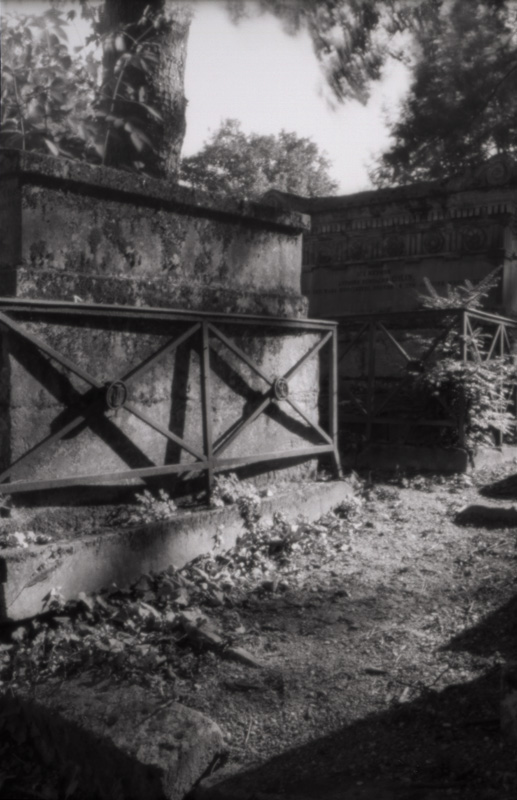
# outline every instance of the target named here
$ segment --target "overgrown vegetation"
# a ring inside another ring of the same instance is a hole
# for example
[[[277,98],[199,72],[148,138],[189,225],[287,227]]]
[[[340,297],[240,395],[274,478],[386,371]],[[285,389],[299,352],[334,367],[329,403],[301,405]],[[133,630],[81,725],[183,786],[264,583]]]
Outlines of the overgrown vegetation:
[[[417,392],[428,393],[456,418],[464,423],[465,446],[471,452],[481,445],[494,445],[494,432],[498,437],[497,443],[514,432],[515,416],[512,409],[517,373],[517,367],[512,354],[494,355],[489,352],[493,334],[487,333],[479,323],[465,336],[452,319],[443,321],[444,328],[449,330],[421,371],[416,373],[413,380],[413,387]],[[476,285],[469,281],[458,287],[448,286],[445,295],[438,294],[430,281],[426,279],[427,294],[420,297],[423,308],[442,310],[463,308],[473,311],[480,308],[486,298],[498,286],[501,268],[497,268]],[[420,341],[423,351],[432,346],[432,339],[423,336]],[[469,355],[463,358],[464,350]]]
[[[7,693],[29,692],[40,682],[56,690],[56,702],[67,683],[83,685],[85,694],[115,685],[140,686],[160,705],[178,701],[209,716],[221,726],[230,749],[229,768],[244,771],[262,761],[260,773],[250,772],[250,797],[258,784],[273,797],[300,780],[312,787],[320,779],[310,796],[323,798],[331,786],[336,797],[364,787],[375,800],[389,792],[397,797],[452,797],[462,800],[513,800],[516,791],[515,744],[501,728],[500,706],[503,666],[515,659],[515,536],[507,526],[485,528],[480,521],[460,527],[452,522],[460,508],[480,501],[475,487],[508,475],[508,467],[469,477],[410,476],[401,472],[385,485],[377,474],[353,478],[355,495],[316,523],[278,518],[272,526],[257,525],[228,552],[217,551],[182,568],[142,576],[129,590],[113,587],[56,607],[56,612],[3,628],[0,640],[0,682]],[[93,800],[87,778],[60,787],[56,758],[45,765],[31,749],[31,740],[39,742],[40,730],[11,715],[0,715],[0,789],[6,797]]]
[[[242,129],[238,120],[226,119],[195,155],[182,159],[179,178],[192,185],[207,191],[223,192],[246,198],[256,199],[272,188],[309,197],[335,194],[338,184],[329,176],[330,162],[311,139],[299,136],[293,132],[282,131],[277,135],[246,134]]]
[[[345,0],[320,2],[261,0],[250,5],[242,0],[233,0],[226,5],[235,22],[254,13],[270,13],[279,19],[288,33],[308,31],[332,103],[353,99],[366,103],[372,82],[380,79],[387,61],[400,61],[409,69],[413,80],[402,106],[389,121],[393,144],[372,168],[372,178],[379,186],[439,178],[470,169],[491,156],[516,154],[514,95],[516,72],[515,28],[517,18],[514,0]],[[2,145],[28,149],[175,178],[185,129],[185,100],[183,92],[184,53],[172,52],[174,39],[181,38],[184,51],[190,18],[181,22],[167,15],[174,4],[168,0],[145,0],[93,2],[78,0],[78,12],[91,23],[91,33],[83,52],[76,52],[67,42],[67,27],[77,11],[63,12],[64,0],[47,0],[44,14],[2,15]],[[161,68],[172,61],[175,65],[178,85],[173,99],[170,94],[172,78]],[[494,173],[496,182],[510,176],[508,165],[500,164]],[[116,24],[107,31],[105,21]]]
[[[405,29],[407,46],[401,58],[411,69],[411,82],[406,97],[388,122],[391,138],[390,146],[376,161],[371,177],[378,186],[401,185],[416,181],[440,180],[447,176],[461,174],[494,156],[507,155],[514,158],[517,151],[517,134],[515,109],[516,97],[517,60],[516,42],[517,8],[514,0],[413,0],[409,3],[395,3],[401,10],[401,27]],[[503,180],[510,174],[500,161],[495,173]]]
[[[72,9],[66,13],[52,6],[43,13],[3,15],[1,34],[2,60],[2,114],[0,146],[35,151],[101,164],[113,163],[116,152],[116,165],[129,170],[156,172],[158,155],[148,132],[153,122],[161,119],[159,110],[149,104],[146,77],[158,57],[156,45],[148,36],[163,24],[162,16],[148,6],[136,24],[120,26],[116,32],[103,32],[100,19],[101,6],[81,3],[81,14],[91,22],[91,31],[83,47],[71,48],[66,29],[78,13]],[[103,68],[103,55],[110,54],[111,68],[109,72]]]

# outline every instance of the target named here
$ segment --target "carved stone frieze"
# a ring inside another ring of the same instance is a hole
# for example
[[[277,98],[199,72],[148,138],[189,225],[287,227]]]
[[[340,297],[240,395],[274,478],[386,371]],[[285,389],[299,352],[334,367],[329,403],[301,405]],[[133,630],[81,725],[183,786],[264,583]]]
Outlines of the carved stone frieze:
[[[429,230],[423,237],[423,252],[430,254],[436,254],[445,251],[446,240],[442,232],[438,230]]]
[[[469,226],[462,229],[461,236],[461,243],[463,246],[464,250],[470,253],[482,252],[486,249],[487,243],[487,231],[480,227]]]
[[[398,260],[405,261],[433,257],[447,256],[460,257],[468,255],[486,254],[488,258],[500,256],[504,249],[504,234],[505,226],[500,222],[484,220],[484,224],[464,224],[461,218],[442,225],[408,227],[404,230],[390,232],[366,230],[361,232],[315,235],[306,238],[303,250],[304,267],[342,268],[349,264],[383,262]]]

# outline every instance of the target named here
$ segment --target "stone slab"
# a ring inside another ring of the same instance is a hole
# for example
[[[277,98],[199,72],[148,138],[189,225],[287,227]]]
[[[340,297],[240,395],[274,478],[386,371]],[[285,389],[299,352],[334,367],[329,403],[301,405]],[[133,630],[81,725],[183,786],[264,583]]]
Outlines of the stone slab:
[[[258,220],[271,226],[291,232],[300,232],[309,228],[311,222],[302,213],[272,206],[268,203],[247,202],[230,196],[208,193],[168,181],[138,175],[113,168],[97,166],[78,161],[58,158],[33,152],[0,148],[0,177],[23,176],[25,183],[52,185],[70,184],[83,191],[108,196],[122,197],[131,202],[137,197],[153,205],[161,204],[177,209],[210,213],[214,217],[224,216],[251,221]]]
[[[505,444],[501,447],[487,447],[479,448],[471,458],[465,450],[458,448],[421,447],[408,445],[391,445],[371,443],[358,453],[345,453],[342,459],[344,466],[356,469],[380,469],[393,470],[397,468],[428,472],[447,473],[464,473],[476,469],[495,466],[517,460],[517,447]]]
[[[22,619],[42,612],[44,599],[52,588],[58,588],[66,599],[73,599],[80,592],[94,592],[116,583],[119,587],[130,586],[143,573],[163,570],[172,563],[177,569],[201,554],[213,551],[216,545],[223,551],[233,546],[244,529],[244,522],[236,506],[179,515],[171,521],[154,523],[138,527],[104,530],[78,539],[57,541],[47,545],[0,551],[0,621]],[[277,511],[291,518],[301,515],[311,520],[316,519],[336,506],[353,493],[352,487],[345,481],[302,483],[279,492],[275,496],[261,499],[262,520],[270,522]]]
[[[517,446],[513,445],[504,445],[501,447],[487,447],[479,448],[474,457],[474,463],[476,468],[497,466],[503,463],[513,462],[517,462]]]
[[[361,452],[354,454],[345,454],[344,465],[359,469],[381,469],[392,470],[397,468],[404,469],[412,469],[420,471],[452,473],[459,472],[466,472],[469,467],[469,457],[465,450],[457,449],[451,449],[420,447],[405,445],[368,444]]]
[[[224,735],[218,725],[203,714],[162,698],[152,698],[147,690],[134,686],[118,686],[108,681],[93,686],[79,680],[35,686],[30,693],[5,694],[0,699],[0,727],[17,735],[24,733],[30,738],[44,760],[60,772],[74,770],[84,793],[107,800],[118,798],[128,800],[181,800],[215,761],[225,753]]]
[[[456,524],[473,525],[502,528],[504,527],[513,528],[517,527],[517,507],[513,506],[499,506],[484,504],[472,504],[463,509],[456,515],[455,520]]]

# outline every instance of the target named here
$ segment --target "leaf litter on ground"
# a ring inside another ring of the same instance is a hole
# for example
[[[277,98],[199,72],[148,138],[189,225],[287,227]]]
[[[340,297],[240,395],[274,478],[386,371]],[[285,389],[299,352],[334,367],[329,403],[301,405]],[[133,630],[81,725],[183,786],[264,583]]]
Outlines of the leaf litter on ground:
[[[317,738],[345,721],[365,718],[380,709],[421,707],[428,714],[444,714],[441,692],[489,673],[506,657],[493,648],[490,657],[443,650],[445,644],[492,613],[510,592],[511,555],[508,534],[486,536],[485,531],[455,532],[452,520],[457,504],[466,502],[479,484],[479,478],[406,475],[380,481],[377,475],[354,478],[354,496],[313,524],[301,519],[291,523],[279,513],[268,527],[258,519],[255,493],[232,484],[224,502],[238,503],[248,526],[234,548],[201,557],[183,567],[143,576],[130,588],[115,587],[64,604],[57,588],[49,594],[47,615],[14,627],[0,648],[0,678],[5,688],[86,673],[93,683],[106,679],[138,683],[163,696],[183,701],[212,715],[230,733],[234,760],[271,756],[300,741]],[[350,771],[361,779],[379,757],[368,743],[355,756],[350,742]],[[484,700],[475,714],[457,722],[444,715],[442,722],[454,731],[459,723],[474,736],[476,719],[494,719],[494,706]],[[417,780],[409,763],[396,768],[399,778]],[[461,797],[486,797],[469,783]],[[498,748],[497,727],[489,735]],[[500,766],[500,785],[509,780]],[[393,734],[394,747],[402,734]],[[498,800],[507,796],[499,789]]]
[[[239,644],[247,632],[236,609],[247,596],[284,592],[297,586],[302,577],[300,558],[308,555],[317,558],[319,564],[332,561],[333,553],[347,546],[347,533],[354,528],[362,500],[352,498],[316,522],[300,519],[291,524],[282,514],[276,514],[271,525],[260,524],[255,513],[246,513],[248,527],[235,546],[227,551],[201,556],[178,570],[170,566],[162,572],[143,575],[129,588],[113,586],[94,594],[79,593],[76,599],[65,603],[57,587],[51,590],[45,600],[45,614],[13,629],[0,654],[0,688],[47,680],[51,677],[113,667],[118,680],[137,680],[158,685],[185,673],[185,649],[188,644],[197,653],[209,651],[251,666],[261,666],[261,660]],[[220,614],[232,609],[233,614]]]

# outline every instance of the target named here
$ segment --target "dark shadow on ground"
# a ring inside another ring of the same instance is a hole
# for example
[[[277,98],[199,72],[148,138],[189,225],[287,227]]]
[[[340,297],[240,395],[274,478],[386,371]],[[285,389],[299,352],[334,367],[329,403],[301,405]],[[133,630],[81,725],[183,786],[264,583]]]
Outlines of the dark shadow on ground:
[[[198,797],[202,800],[281,800],[444,800],[449,797],[465,800],[513,800],[517,795],[517,765],[515,757],[515,744],[504,737],[500,728],[501,672],[500,667],[488,667],[477,680],[452,685],[440,692],[431,686],[422,689],[414,701],[405,703],[397,699],[387,710],[354,721],[333,733],[287,751],[263,764],[239,774],[227,777]],[[504,661],[517,658],[517,595],[513,599],[442,648],[491,657],[497,652]],[[394,607],[384,609],[382,599],[364,597],[356,606],[355,620],[360,627],[393,615]],[[353,706],[353,680],[346,689]],[[277,620],[287,624],[279,608]]]
[[[459,525],[487,528],[491,528],[512,527],[517,526],[517,508],[511,507],[499,507],[477,504],[473,504],[463,509],[455,517],[454,522]]]
[[[517,474],[513,474],[501,480],[493,482],[484,486],[479,489],[479,493],[483,496],[489,497],[517,499]]]
[[[441,693],[431,691],[412,703],[399,705],[383,713],[366,718],[332,734],[286,752],[255,769],[229,779],[206,799],[233,798],[252,799],[257,791],[293,798],[312,798],[316,800],[348,800],[355,797],[371,800],[436,800],[450,796],[467,799],[513,800],[517,790],[514,753],[515,746],[503,740],[498,721],[499,695],[499,670],[493,670],[481,679],[470,683],[450,687]]]
[[[453,651],[466,651],[476,655],[489,657],[498,652],[505,661],[517,660],[517,594],[509,602],[486,617],[477,625],[467,630],[458,636],[452,639],[445,649]]]

